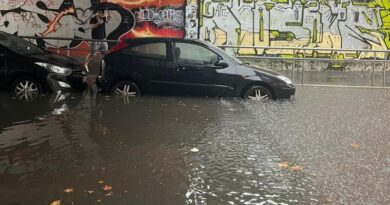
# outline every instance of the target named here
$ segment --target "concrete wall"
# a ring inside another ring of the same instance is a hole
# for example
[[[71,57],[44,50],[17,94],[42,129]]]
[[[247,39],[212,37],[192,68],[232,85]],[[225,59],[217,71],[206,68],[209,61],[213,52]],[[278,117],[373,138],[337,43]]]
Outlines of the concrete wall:
[[[114,18],[107,26],[108,39],[119,39],[131,37],[150,36],[169,36],[193,38],[199,38],[213,43],[217,45],[244,45],[257,46],[327,48],[354,49],[376,49],[387,50],[390,46],[390,0],[384,0],[268,0],[108,0],[118,6],[111,11]],[[89,26],[89,19],[93,16],[92,8],[100,0],[9,0],[0,2],[0,30],[19,35],[79,38],[91,38],[91,30]],[[304,55],[311,57],[335,58],[339,59],[350,58],[374,58],[373,53],[345,52],[308,52]],[[232,52],[243,55],[271,55],[287,57],[292,57],[292,50],[262,49],[233,49]],[[59,46],[64,47],[69,44],[74,48],[88,48],[88,43],[76,41],[74,42],[60,42]],[[57,41],[37,41],[40,46],[57,47]],[[384,59],[385,54],[381,53],[376,56]]]

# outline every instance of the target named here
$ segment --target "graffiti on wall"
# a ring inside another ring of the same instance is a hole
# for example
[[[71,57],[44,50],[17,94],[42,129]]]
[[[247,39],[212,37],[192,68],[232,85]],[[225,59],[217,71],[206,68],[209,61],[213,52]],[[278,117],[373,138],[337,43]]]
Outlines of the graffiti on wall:
[[[155,36],[178,37],[185,37],[185,10],[186,0],[167,0],[163,1],[159,0],[145,0],[139,1],[117,0],[110,0],[109,2],[115,3],[127,9],[133,13],[136,23],[134,28],[126,33],[120,38],[131,38],[138,37]]]
[[[149,36],[165,36],[184,37],[185,33],[185,0],[167,0],[163,1],[157,0],[130,1],[124,0],[113,0],[109,1],[101,0],[85,0],[81,1],[71,0],[11,0],[7,1],[0,1],[0,30],[13,34],[21,36],[54,37],[59,37],[81,39],[87,39],[91,38],[91,29],[89,24],[90,20],[94,15],[95,6],[106,1],[118,5],[110,8],[110,13],[113,17],[106,26],[107,39],[112,40],[116,40],[126,38]],[[79,47],[88,48],[88,43],[75,40],[71,42],[51,40],[38,40],[37,43],[43,47],[64,47],[69,46],[73,48]]]
[[[198,20],[197,15],[198,7],[198,2],[195,0],[187,0],[186,13],[186,38],[195,39],[199,38],[198,37]]]
[[[200,17],[199,15],[200,39],[206,40],[218,45],[268,46],[275,47],[295,47],[349,49],[362,49],[385,50],[390,49],[390,1],[364,0],[241,0],[199,0]],[[344,52],[315,52],[305,51],[305,55],[314,57],[337,58],[373,58],[374,53]],[[292,50],[265,49],[237,49],[233,52],[244,55],[275,55],[288,57],[294,54]],[[378,57],[384,57],[384,54],[377,53]]]

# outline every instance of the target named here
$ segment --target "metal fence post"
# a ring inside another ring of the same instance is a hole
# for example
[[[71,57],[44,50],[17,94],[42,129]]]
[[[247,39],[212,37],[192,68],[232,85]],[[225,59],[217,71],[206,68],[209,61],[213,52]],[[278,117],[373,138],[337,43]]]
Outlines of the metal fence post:
[[[304,78],[305,66],[305,50],[303,50],[303,58],[302,73],[302,77],[301,75],[302,79],[301,80],[303,86],[304,82]]]
[[[375,76],[376,62],[376,51],[374,51],[374,59],[372,72],[371,81],[371,85],[374,86]]]
[[[67,44],[67,55],[69,58],[70,54],[70,42],[72,41],[68,41]]]
[[[60,53],[59,46],[59,40],[57,40],[57,53],[59,54]]]
[[[296,61],[295,58],[295,49],[293,49],[293,58],[292,73],[292,81],[295,82],[295,78],[294,80],[295,74],[294,76],[295,68]]]
[[[386,87],[386,71],[388,59],[388,54],[390,53],[385,53],[384,61],[383,74],[383,87]]]

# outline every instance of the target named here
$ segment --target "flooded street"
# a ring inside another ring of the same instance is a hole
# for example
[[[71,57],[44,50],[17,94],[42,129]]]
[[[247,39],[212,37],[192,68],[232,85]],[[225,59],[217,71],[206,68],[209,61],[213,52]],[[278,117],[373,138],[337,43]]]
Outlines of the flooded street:
[[[128,99],[97,96],[88,93],[64,95],[49,94],[29,103],[20,102],[5,93],[0,93],[0,204],[49,204],[58,200],[62,204],[218,204],[390,204],[390,90],[377,89],[298,87],[295,99],[290,101],[272,101],[263,103],[240,100],[215,98],[163,97],[144,97],[136,99]]]

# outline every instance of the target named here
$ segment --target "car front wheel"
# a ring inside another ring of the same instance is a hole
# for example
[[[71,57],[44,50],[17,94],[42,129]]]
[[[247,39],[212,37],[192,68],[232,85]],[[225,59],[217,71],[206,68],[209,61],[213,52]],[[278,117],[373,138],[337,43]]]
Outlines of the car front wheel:
[[[135,97],[140,96],[140,90],[138,86],[134,83],[129,81],[123,81],[114,85],[111,90],[111,94],[117,96]]]
[[[28,102],[32,101],[42,94],[42,88],[41,84],[37,81],[33,79],[28,77],[23,77],[25,78],[20,78],[15,81],[12,86],[12,91],[16,98],[17,98],[22,101]]]
[[[272,95],[270,90],[262,86],[261,86],[255,85],[257,86],[253,86],[248,89],[243,96],[244,99],[248,99],[258,101],[266,100],[270,100],[272,99]]]

